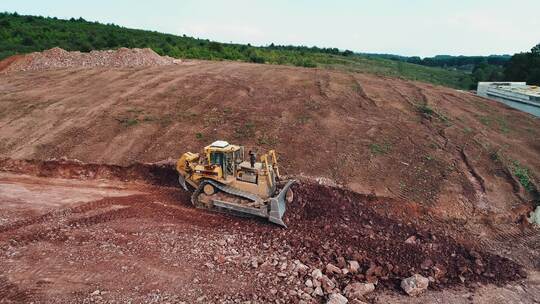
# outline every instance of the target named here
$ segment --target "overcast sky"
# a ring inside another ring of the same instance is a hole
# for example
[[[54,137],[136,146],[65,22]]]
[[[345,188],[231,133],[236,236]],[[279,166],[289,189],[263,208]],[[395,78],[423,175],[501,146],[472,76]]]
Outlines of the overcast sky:
[[[254,45],[285,44],[330,47],[353,50],[358,52],[387,53],[406,55],[431,56],[439,54],[468,55],[509,54],[529,50],[540,41],[540,0],[337,0],[263,0],[155,0],[151,1],[105,0],[82,1],[64,0],[0,0],[0,11],[16,12],[23,14],[54,16],[61,18],[82,17],[87,20],[118,24],[126,27],[153,30],[176,34],[181,34],[223,42],[250,43]]]

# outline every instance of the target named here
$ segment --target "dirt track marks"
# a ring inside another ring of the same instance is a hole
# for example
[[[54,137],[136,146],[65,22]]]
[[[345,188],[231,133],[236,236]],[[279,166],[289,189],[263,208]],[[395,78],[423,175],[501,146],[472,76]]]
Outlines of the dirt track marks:
[[[11,282],[4,276],[0,273],[0,303],[30,303],[36,298],[35,291],[31,290],[20,289],[19,286]]]
[[[540,270],[540,235],[536,229],[527,228],[523,230],[517,229],[516,227],[508,225],[503,225],[503,227],[493,227],[491,233],[491,239],[484,236],[480,238],[480,243],[493,253],[499,254],[515,261],[529,268]]]

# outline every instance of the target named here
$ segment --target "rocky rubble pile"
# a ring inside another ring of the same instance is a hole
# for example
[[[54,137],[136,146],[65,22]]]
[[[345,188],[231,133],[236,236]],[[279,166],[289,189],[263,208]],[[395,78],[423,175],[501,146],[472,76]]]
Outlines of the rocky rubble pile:
[[[29,71],[36,71],[67,68],[115,67],[159,66],[172,64],[176,62],[173,58],[159,55],[149,48],[140,49],[136,48],[132,49],[124,48],[113,50],[93,51],[86,53],[76,51],[70,52],[57,47],[41,52],[35,52],[24,56],[12,62],[5,68],[3,72]]]
[[[439,289],[449,286],[461,284],[474,288],[479,283],[491,283],[500,284],[526,276],[520,266],[507,259],[461,245],[443,232],[427,227],[421,227],[379,215],[368,204],[369,199],[342,189],[312,184],[303,184],[295,187],[295,202],[288,206],[286,221],[289,229],[275,229],[269,232],[267,225],[255,225],[248,230],[259,236],[261,241],[249,244],[253,249],[262,243],[284,260],[277,263],[264,277],[271,278],[273,273],[289,282],[281,297],[301,303],[321,302],[336,303],[359,303],[372,301],[376,294],[375,290],[392,290],[411,296],[418,296],[428,288]],[[276,291],[285,287],[277,281],[268,281],[267,285],[274,286]],[[251,237],[247,242],[254,241]],[[259,265],[265,261],[258,261]]]

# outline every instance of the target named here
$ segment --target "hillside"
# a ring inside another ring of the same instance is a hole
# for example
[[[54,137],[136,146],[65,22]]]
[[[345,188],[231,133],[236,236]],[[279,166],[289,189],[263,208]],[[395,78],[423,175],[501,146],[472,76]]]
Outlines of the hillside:
[[[232,62],[188,61],[181,64],[153,67],[110,69],[68,69],[38,72],[22,72],[3,75],[0,82],[0,156],[15,158],[75,158],[83,161],[122,164],[176,159],[183,151],[197,151],[213,140],[222,139],[262,149],[274,147],[278,150],[286,173],[294,175],[324,176],[360,192],[402,199],[431,207],[445,217],[464,217],[479,210],[498,213],[508,218],[515,216],[510,211],[537,197],[538,186],[540,122],[532,116],[470,94],[422,83],[356,73]]]
[[[465,73],[379,58],[371,58],[348,51],[343,51],[333,48],[282,46],[271,45],[266,47],[255,47],[248,45],[217,43],[206,40],[149,31],[129,29],[112,24],[103,24],[85,21],[83,18],[66,20],[33,16],[21,16],[16,14],[0,13],[0,59],[16,54],[22,54],[59,47],[69,51],[89,51],[124,47],[133,48],[151,48],[159,54],[179,58],[215,60],[237,60],[249,62],[310,67],[323,67],[348,71],[363,72],[433,83],[455,88],[468,89],[472,83],[471,75]]]
[[[263,303],[279,301],[325,303],[337,292],[355,298],[350,289],[358,284],[375,290],[361,298],[371,303],[405,303],[438,302],[442,297],[456,303],[469,303],[472,296],[479,303],[491,303],[497,299],[527,303],[538,297],[538,232],[525,218],[539,201],[540,121],[532,116],[463,91],[383,76],[321,68],[306,68],[227,61],[179,60],[160,56],[149,49],[118,49],[113,51],[69,52],[56,48],[40,53],[12,56],[0,62],[0,253],[8,258],[0,260],[0,297],[10,302],[186,302],[233,303],[248,301]],[[271,147],[277,149],[281,173],[298,180],[284,218],[287,230],[257,219],[243,218],[193,208],[187,191],[178,186],[174,163],[184,151],[197,151],[217,138],[244,145],[260,154]],[[402,283],[414,274],[421,274],[430,287],[419,297],[406,297]]]

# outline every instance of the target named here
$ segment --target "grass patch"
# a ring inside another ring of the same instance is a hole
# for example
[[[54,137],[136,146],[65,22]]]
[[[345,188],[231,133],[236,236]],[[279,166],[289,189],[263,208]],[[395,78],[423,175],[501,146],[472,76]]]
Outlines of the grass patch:
[[[123,118],[118,118],[117,121],[124,127],[129,127],[137,125],[139,122],[140,121],[136,118],[125,117]]]
[[[195,134],[195,136],[198,140],[202,140],[203,138],[204,137],[202,133],[199,132]]]
[[[386,154],[390,152],[392,148],[392,144],[386,142],[382,144],[377,143],[373,143],[369,145],[369,147],[371,154],[376,155],[382,155]]]
[[[447,126],[451,126],[452,124],[449,117],[445,115],[446,114],[440,112],[436,112],[438,116],[439,119]]]
[[[501,132],[505,134],[508,134],[510,131],[510,127],[509,129],[508,123],[504,117],[498,117],[496,120],[499,126],[500,133]]]
[[[149,123],[157,121],[161,124],[168,121],[166,119],[172,120],[167,123],[173,122],[171,117],[170,119],[170,114],[168,114],[163,117],[159,118],[148,114],[143,111],[145,110],[134,108],[126,110],[125,115],[115,118],[121,125],[125,127],[129,127],[137,125],[140,123]]]
[[[135,108],[131,108],[133,109],[128,109],[127,112],[129,113],[136,114],[140,114],[144,112],[144,110]]]
[[[254,136],[255,130],[255,124],[252,122],[246,122],[241,126],[235,129],[234,137],[239,138],[250,138]]]
[[[488,127],[496,128],[498,125],[498,131],[504,134],[506,134],[510,133],[510,128],[507,120],[503,117],[498,117],[494,118],[489,116],[483,115],[482,116],[478,116],[479,122]]]
[[[451,121],[449,117],[440,111],[439,111],[427,104],[416,103],[415,106],[418,113],[422,114],[425,118],[432,119],[430,118],[435,117],[437,118],[447,126],[451,126]]]
[[[298,119],[297,119],[299,123],[303,125],[309,122],[311,118],[309,115],[306,115],[304,114],[300,116],[299,115]]]
[[[142,122],[152,122],[158,120],[154,117],[149,115],[148,116],[144,116],[142,120],[144,121]]]
[[[309,100],[304,102],[305,107],[307,110],[316,111],[320,109],[321,108],[321,104],[318,102],[313,100]]]
[[[257,138],[257,142],[259,145],[263,145],[274,146],[276,145],[278,141],[277,138],[265,135],[261,136],[262,137]]]
[[[530,192],[533,191],[533,187],[532,183],[530,179],[530,173],[529,169],[524,166],[521,165],[518,161],[514,160],[513,162],[513,166],[512,170],[514,174],[518,179],[521,184],[526,190]]]
[[[425,116],[430,117],[435,113],[434,109],[429,106],[430,105],[424,104],[416,104],[417,111],[424,115]]]
[[[484,125],[489,127],[490,125],[491,127],[492,119],[487,116],[481,116],[479,119],[480,122]]]

